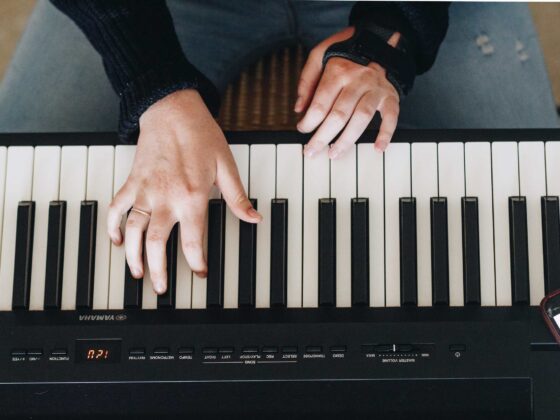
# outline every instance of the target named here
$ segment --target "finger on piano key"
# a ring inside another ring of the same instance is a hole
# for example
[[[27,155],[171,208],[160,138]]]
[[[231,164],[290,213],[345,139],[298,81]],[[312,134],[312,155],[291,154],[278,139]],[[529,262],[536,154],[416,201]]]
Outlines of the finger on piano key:
[[[239,232],[239,264],[238,307],[255,307],[256,299],[256,265],[257,243],[257,225],[255,224],[240,221]],[[253,207],[258,211],[258,202],[254,199],[250,199]]]
[[[142,310],[153,310],[157,309],[157,305],[158,297],[157,293],[154,291],[148,264],[145,251],[145,249],[143,254],[144,258],[144,275],[143,280],[136,280],[142,283]]]
[[[288,201],[285,199],[273,199],[271,205],[271,243],[270,286],[270,301],[271,307],[286,307],[287,301],[287,282],[288,268],[287,264],[288,240]]]
[[[138,309],[142,307],[143,278],[141,279],[137,279],[132,276],[129,266],[125,262],[123,277],[124,275],[123,294],[123,305],[122,305],[124,309]]]
[[[250,150],[249,193],[251,198],[256,199],[259,204],[259,212],[264,216],[257,229],[257,243],[258,251],[256,255],[256,307],[265,308],[270,308],[270,257],[271,247],[270,238],[271,230],[270,219],[270,212],[271,200],[275,197],[276,145],[251,145]]]
[[[351,259],[351,203],[357,192],[356,167],[356,154],[357,150],[354,145],[346,151],[343,155],[335,159],[331,160],[330,187],[331,192],[330,197],[336,200],[336,256],[337,260],[336,269],[336,307],[350,307],[352,302],[351,299],[352,294]]]
[[[166,257],[167,261],[166,265],[167,273],[167,287],[165,293],[158,295],[157,304],[158,309],[167,308],[173,308],[175,301],[176,290],[177,268],[178,231],[179,225],[176,223],[171,231],[166,246]]]
[[[542,196],[546,195],[545,151],[543,142],[531,141],[533,142],[520,142],[518,145],[519,161],[519,173],[520,195],[526,197],[527,213],[527,226],[529,262],[529,269],[530,305],[539,305],[545,294],[544,279],[542,223],[540,201]]]
[[[95,273],[97,224],[98,216],[97,201],[83,201],[81,206],[79,234],[78,255],[77,276],[76,297],[75,302],[76,308],[83,309],[92,309],[93,301],[93,293]]]
[[[192,272],[187,262],[181,246],[181,233],[179,228],[178,235],[177,262],[176,298],[175,305],[175,309],[190,309],[192,300]]]
[[[464,301],[465,305],[480,305],[481,301],[480,290],[481,292],[480,279],[480,261],[478,211],[478,202],[476,197],[462,197],[462,204],[463,248],[463,270],[464,292]]]
[[[430,298],[434,305],[438,305],[449,306],[449,287],[448,234],[448,220],[447,199],[444,197],[432,197],[430,201],[431,205],[431,249],[432,253],[431,257],[432,265],[432,294]]]
[[[302,146],[297,144],[279,144],[277,148],[276,191],[276,197],[286,199],[288,207],[287,223],[287,238],[289,238],[289,245],[287,249],[287,307],[302,307],[302,290],[303,286],[302,275],[302,217],[303,203],[302,199],[303,191],[303,161]]]
[[[418,280],[418,306],[432,306],[432,261],[433,253],[428,245],[431,241],[432,243],[432,250],[434,245],[431,240],[431,198],[438,196],[438,187],[437,172],[438,168],[437,155],[437,147],[436,143],[415,143],[411,145],[412,183],[412,196],[416,198],[417,214],[417,240],[420,245],[417,249],[418,254],[417,258]],[[442,274],[434,272],[434,276]],[[438,254],[438,259],[442,256]]]
[[[48,231],[48,210],[50,202],[58,199],[59,193],[60,151],[60,147],[52,146],[40,146],[35,148],[34,161],[33,180],[32,199],[35,203],[36,210],[35,215],[33,262],[33,270],[31,274],[31,284],[29,310],[44,310],[46,262]]]
[[[560,289],[560,225],[559,202],[558,196],[547,196],[541,198],[542,214],[542,225],[544,265],[545,294],[548,294],[555,290]]]
[[[385,307],[385,245],[384,200],[384,154],[376,151],[372,144],[358,144],[358,166],[357,177],[358,185],[357,196],[368,198],[369,222],[369,230],[368,234],[369,240],[369,305],[373,307]]]
[[[93,296],[93,309],[108,309],[109,284],[109,278],[111,242],[107,232],[107,228],[106,224],[108,208],[112,199],[114,163],[114,147],[110,146],[90,146],[88,152],[86,199],[97,201],[97,222],[95,261],[95,266]]]
[[[13,286],[12,309],[17,310],[28,309],[29,307],[31,280],[33,250],[34,234],[35,202],[31,201],[23,201],[18,204],[17,225],[15,245],[14,269]]]
[[[206,308],[207,296],[207,279],[200,277],[193,273],[192,280],[192,291],[191,296],[192,300],[191,305],[192,309],[202,309]],[[212,188],[209,194],[209,200],[216,199],[220,199],[220,192],[217,187],[212,187]],[[207,251],[208,240],[208,225],[205,226],[204,241],[203,247]]]
[[[385,288],[386,306],[391,307],[396,307],[400,306],[401,298],[401,292],[400,288],[401,280],[400,242],[396,239],[400,237],[400,197],[411,197],[411,177],[410,144],[404,143],[391,143],[385,151],[384,173],[385,209],[385,233],[386,281]]]
[[[495,257],[496,301],[497,306],[512,306],[512,290],[510,256],[510,227],[508,222],[509,206],[508,202],[509,197],[519,195],[518,161],[517,146],[516,142],[494,142],[492,146],[492,172],[493,194],[494,247]]]
[[[319,230],[318,235],[319,245],[318,256],[319,294],[319,306],[333,306],[336,304],[337,282],[337,249],[336,245],[337,239],[337,219],[336,208],[337,204],[336,199],[323,198],[319,202],[319,211],[318,215],[319,223]]]
[[[129,286],[125,283],[128,276],[122,274],[131,273],[125,270],[126,263],[124,243],[119,246],[111,243],[110,273],[108,309],[122,309],[125,304],[125,289]],[[115,196],[125,183],[132,168],[136,147],[127,145],[117,145],[115,149],[114,176],[112,191]],[[132,289],[130,292],[139,291],[137,283],[142,284],[137,280],[133,280],[131,284]],[[121,231],[124,237],[126,216],[121,219]],[[141,300],[135,303],[139,308]],[[128,301],[129,306],[134,302]],[[136,298],[138,297],[136,292]]]
[[[369,266],[369,217],[369,207],[368,198],[353,198],[351,206],[351,269],[352,291],[352,306],[369,306],[370,302],[369,277],[370,279]]]
[[[78,258],[80,225],[81,203],[86,198],[87,155],[88,151],[86,146],[64,146],[61,152],[60,184],[59,199],[66,202],[66,224],[63,275],[61,310],[74,310],[76,307]]]
[[[529,294],[529,264],[528,247],[527,224],[527,208],[525,196],[509,197],[510,244],[511,260],[511,276],[512,298],[513,304],[528,304],[530,299]]]
[[[304,206],[303,211],[303,295],[302,307],[318,307],[319,283],[318,263],[319,259],[319,241],[318,234],[319,230],[318,219],[318,205],[321,198],[329,197],[330,189],[330,162],[326,149],[309,158],[304,156],[304,169],[303,180],[304,184],[303,193]]]
[[[496,306],[496,287],[494,267],[494,235],[493,212],[491,155],[490,143],[474,142],[467,142],[465,146],[465,183],[466,187],[465,196],[476,197],[478,202],[479,228],[480,272],[481,306]]]
[[[33,147],[21,147],[15,146],[8,148],[7,152],[6,179],[5,185],[4,202],[2,244],[0,263],[0,311],[10,311],[12,308],[12,301],[14,273],[14,265],[17,221],[18,213],[18,203],[21,201],[30,201],[32,196],[33,163],[34,153]]]
[[[449,251],[449,280],[450,302],[450,306],[464,306],[463,288],[462,245],[461,200],[464,195],[465,184],[464,165],[464,147],[463,143],[438,143],[438,174],[439,196],[447,197],[448,209],[448,229]]]
[[[240,221],[228,207],[226,210],[225,259],[224,278],[224,308],[238,308],[239,269],[239,229]],[[249,145],[231,145],[230,147],[237,166],[240,178],[243,186],[246,192],[248,191],[249,163]]]
[[[66,201],[51,201],[48,213],[48,233],[46,259],[45,278],[44,307],[46,309],[59,310],[61,307],[63,279],[64,253],[66,222]]]
[[[225,234],[225,215],[226,205],[224,199],[214,199],[209,201],[208,220],[208,263],[207,286],[207,307],[223,307],[224,277]]]
[[[416,199],[413,197],[402,197],[400,201],[400,275],[401,305],[417,305],[417,239],[416,206]]]

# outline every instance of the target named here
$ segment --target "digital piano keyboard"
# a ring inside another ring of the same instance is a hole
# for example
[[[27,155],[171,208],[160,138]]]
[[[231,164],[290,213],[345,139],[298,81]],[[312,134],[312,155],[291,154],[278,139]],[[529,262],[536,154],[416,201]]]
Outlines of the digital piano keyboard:
[[[159,297],[152,291],[148,271],[142,281],[131,280],[122,249],[111,245],[106,233],[105,217],[112,196],[127,179],[135,147],[119,145],[115,134],[4,134],[0,136],[0,221],[0,405],[3,417],[126,416],[141,417],[235,418],[239,417],[300,418],[343,416],[390,419],[429,418],[558,419],[560,415],[560,354],[535,307],[546,293],[560,287],[560,130],[400,130],[384,155],[375,152],[370,142],[375,133],[367,133],[353,151],[332,163],[324,156],[303,159],[300,147],[308,138],[293,132],[226,132],[245,187],[265,219],[256,227],[235,220],[215,190],[208,205],[208,279],[199,279],[191,273],[180,252],[176,231],[168,241],[168,291]]]

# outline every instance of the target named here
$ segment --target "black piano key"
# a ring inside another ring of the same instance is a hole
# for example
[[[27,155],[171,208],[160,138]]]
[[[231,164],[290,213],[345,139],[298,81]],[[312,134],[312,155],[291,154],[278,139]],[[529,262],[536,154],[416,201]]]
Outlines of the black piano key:
[[[128,263],[125,263],[124,282],[124,300],[123,305],[124,309],[136,309],[141,308],[142,303],[143,285],[143,279],[137,279],[132,276]]]
[[[166,245],[167,271],[167,287],[166,292],[157,296],[157,305],[158,309],[173,308],[175,304],[176,288],[177,266],[178,235],[179,226],[177,223],[171,231]]]
[[[271,253],[270,276],[270,304],[274,307],[286,307],[287,303],[287,256],[288,234],[288,199],[273,199],[271,202]]]
[[[416,199],[413,197],[404,197],[399,199],[400,209],[400,276],[401,298],[401,305],[417,305],[417,243],[416,220]]]
[[[354,198],[351,202],[351,278],[352,284],[351,288],[352,300],[352,306],[369,306],[369,209],[369,203],[368,198]]]
[[[256,278],[256,257],[257,249],[256,245],[257,225],[255,224],[240,221],[239,230],[239,274],[238,297],[238,307],[255,307]],[[250,199],[253,208],[257,209],[257,199]]]
[[[224,200],[220,199],[213,199],[209,201],[208,220],[208,243],[207,262],[208,266],[207,281],[207,307],[223,307],[224,295],[224,274],[225,252],[225,227],[226,205]]]
[[[528,249],[527,212],[525,197],[509,197],[510,254],[511,273],[512,289],[512,300],[513,304],[529,304],[529,272]]]
[[[76,304],[77,309],[91,309],[93,302],[93,291],[94,285],[95,263],[96,237],[97,213],[97,201],[82,201],[80,212],[80,223],[79,236],[77,277]]]
[[[319,306],[336,306],[336,199],[324,199],[319,199],[318,230],[318,236],[319,240],[318,249]]]
[[[448,240],[448,222],[447,197],[432,197],[430,203],[431,228],[432,290],[432,301],[433,305],[449,306],[449,263]]]
[[[63,267],[64,259],[65,228],[66,222],[66,201],[52,201],[49,206],[48,223],[47,248],[46,259],[45,288],[44,305],[45,309],[60,309],[62,292]]]
[[[463,270],[464,302],[465,305],[480,305],[481,296],[480,273],[480,259],[479,226],[478,201],[476,197],[462,197],[462,236],[463,258]]]
[[[12,304],[13,310],[28,309],[29,305],[32,264],[33,241],[34,229],[35,203],[32,201],[23,201],[18,204],[15,250]]]
[[[548,294],[556,290],[560,289],[560,223],[559,200],[559,196],[547,196],[541,198],[542,225],[544,264],[545,294]]]

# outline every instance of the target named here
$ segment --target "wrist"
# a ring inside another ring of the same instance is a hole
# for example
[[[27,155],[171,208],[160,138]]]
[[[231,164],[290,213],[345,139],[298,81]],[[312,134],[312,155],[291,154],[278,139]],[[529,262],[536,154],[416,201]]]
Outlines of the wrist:
[[[175,91],[165,96],[149,106],[139,119],[140,129],[155,122],[160,125],[170,121],[177,120],[179,112],[183,118],[188,115],[196,114],[198,110],[203,109],[207,110],[206,105],[199,92],[196,89],[188,88]],[[190,112],[185,112],[187,110]]]

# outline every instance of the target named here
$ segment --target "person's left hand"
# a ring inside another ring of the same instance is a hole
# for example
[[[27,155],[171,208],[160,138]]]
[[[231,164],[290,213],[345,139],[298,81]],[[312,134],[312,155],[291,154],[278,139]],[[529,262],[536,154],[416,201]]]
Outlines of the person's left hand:
[[[380,151],[384,151],[389,143],[397,126],[399,110],[399,96],[394,86],[387,80],[385,69],[373,62],[366,66],[361,65],[340,57],[329,58],[323,72],[322,60],[325,52],[330,45],[350,38],[354,32],[354,27],[349,27],[326,39],[312,49],[301,74],[298,89],[298,97],[294,110],[299,113],[306,110],[305,114],[296,127],[300,132],[307,133],[318,128],[304,149],[304,154],[310,158],[325,147],[342,131],[338,139],[329,150],[329,157],[333,159],[342,154],[354,144],[370,123],[377,111],[381,114],[382,122],[374,146]],[[387,42],[395,47],[401,34],[395,32]]]

